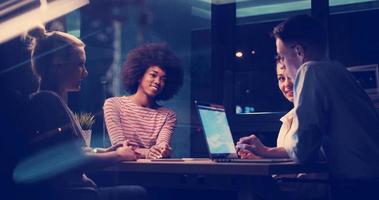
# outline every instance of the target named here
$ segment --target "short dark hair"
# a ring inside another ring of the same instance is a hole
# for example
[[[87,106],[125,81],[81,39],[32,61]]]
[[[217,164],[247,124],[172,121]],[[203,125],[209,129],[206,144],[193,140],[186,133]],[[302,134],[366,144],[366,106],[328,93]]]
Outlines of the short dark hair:
[[[165,72],[167,77],[166,79],[165,86],[162,92],[156,96],[155,100],[167,100],[173,97],[179,90],[182,85],[183,81],[183,70],[181,64],[179,60],[172,51],[168,48],[167,44],[163,43],[148,43],[141,46],[137,48],[132,50],[128,53],[126,62],[125,62],[122,74],[125,89],[132,94],[136,93],[139,86],[139,82],[149,67],[155,66],[159,66]]]
[[[319,53],[325,53],[327,45],[327,37],[326,32],[324,26],[311,16],[303,14],[305,15],[298,15],[294,17],[290,18],[274,27],[272,34],[276,39],[281,39],[285,43],[292,43],[290,42],[298,43],[304,47],[304,48],[308,48]]]

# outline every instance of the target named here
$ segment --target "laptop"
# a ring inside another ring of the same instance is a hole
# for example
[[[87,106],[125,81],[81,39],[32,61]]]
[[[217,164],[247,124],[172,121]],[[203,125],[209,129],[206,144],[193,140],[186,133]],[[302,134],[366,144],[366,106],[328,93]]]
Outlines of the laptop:
[[[279,162],[289,162],[293,160],[287,158],[283,158],[243,159],[238,158],[237,152],[227,118],[224,107],[222,105],[212,104],[195,101],[196,107],[198,111],[205,138],[208,148],[210,159],[211,159],[217,162],[255,162],[253,163],[262,162],[268,162],[272,163]]]

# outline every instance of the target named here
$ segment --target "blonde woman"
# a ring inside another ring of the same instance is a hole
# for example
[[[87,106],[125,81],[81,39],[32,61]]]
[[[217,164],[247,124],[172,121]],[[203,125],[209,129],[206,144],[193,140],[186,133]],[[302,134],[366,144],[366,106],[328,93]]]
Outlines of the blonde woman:
[[[33,42],[31,47],[32,57],[32,68],[39,81],[39,90],[30,96],[30,117],[31,133],[29,137],[31,145],[30,159],[34,158],[37,159],[44,155],[43,162],[37,162],[26,167],[28,169],[46,167],[40,178],[46,187],[44,191],[51,191],[65,199],[64,197],[71,198],[68,192],[61,192],[69,188],[79,188],[84,187],[91,188],[96,191],[99,199],[110,199],[106,196],[115,195],[130,199],[141,199],[145,198],[145,193],[144,189],[138,186],[123,186],[107,188],[98,188],[95,183],[84,174],[85,170],[98,168],[126,160],[136,160],[136,154],[126,142],[100,153],[89,151],[85,144],[82,134],[82,130],[77,120],[67,104],[67,92],[78,92],[81,88],[81,82],[88,74],[85,65],[86,60],[85,47],[84,43],[77,38],[67,33],[56,31],[50,32],[46,32],[44,28],[40,27],[28,33]]]

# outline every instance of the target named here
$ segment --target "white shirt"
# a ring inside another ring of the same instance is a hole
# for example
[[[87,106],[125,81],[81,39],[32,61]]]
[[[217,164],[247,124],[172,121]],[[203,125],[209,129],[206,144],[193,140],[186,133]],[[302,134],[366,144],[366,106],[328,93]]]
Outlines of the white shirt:
[[[297,137],[294,133],[294,127],[296,127],[298,126],[294,124],[293,118],[295,113],[294,112],[294,108],[287,113],[287,114],[283,116],[280,120],[282,123],[280,130],[278,134],[277,141],[277,147],[281,147],[285,148],[287,152],[291,151],[291,149],[293,149],[297,142]]]

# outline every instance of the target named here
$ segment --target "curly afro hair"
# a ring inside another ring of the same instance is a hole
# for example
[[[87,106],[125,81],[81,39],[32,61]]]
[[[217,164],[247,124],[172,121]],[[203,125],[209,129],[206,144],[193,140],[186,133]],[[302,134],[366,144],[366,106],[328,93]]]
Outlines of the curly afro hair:
[[[130,51],[127,56],[122,73],[125,88],[128,92],[132,94],[136,93],[140,83],[140,81],[145,73],[149,67],[155,66],[159,66],[165,72],[167,77],[166,81],[165,86],[162,92],[156,96],[155,100],[167,100],[172,98],[179,90],[183,83],[183,70],[180,61],[168,47],[165,43],[148,43]]]

